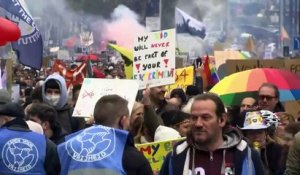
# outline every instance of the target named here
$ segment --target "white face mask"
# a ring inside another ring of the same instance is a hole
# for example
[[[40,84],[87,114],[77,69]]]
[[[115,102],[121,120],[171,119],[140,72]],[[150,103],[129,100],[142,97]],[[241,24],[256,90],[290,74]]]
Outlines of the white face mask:
[[[60,95],[47,95],[46,97],[49,102],[51,106],[56,106],[58,104],[60,97]]]

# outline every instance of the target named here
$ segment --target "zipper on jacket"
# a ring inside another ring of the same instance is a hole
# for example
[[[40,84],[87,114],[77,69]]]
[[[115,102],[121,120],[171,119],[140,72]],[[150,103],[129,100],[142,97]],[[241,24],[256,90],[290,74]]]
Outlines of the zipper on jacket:
[[[213,161],[213,152],[209,152],[210,154],[210,161]]]

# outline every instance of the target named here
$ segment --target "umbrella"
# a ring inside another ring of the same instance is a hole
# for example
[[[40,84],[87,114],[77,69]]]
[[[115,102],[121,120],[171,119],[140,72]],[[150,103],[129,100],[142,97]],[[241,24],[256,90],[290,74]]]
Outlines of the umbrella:
[[[96,62],[100,61],[99,55],[95,54],[89,54],[87,55],[82,55],[75,59],[77,60],[74,61],[83,62],[89,60],[93,61],[91,62]]]
[[[266,82],[275,84],[279,88],[280,94],[280,102],[299,100],[300,98],[300,77],[290,71],[278,69],[266,68],[257,68],[240,72],[227,76],[216,84],[210,91],[210,92],[218,94],[224,103],[224,104],[228,106],[233,105],[239,105],[241,101],[244,97],[251,96],[255,98],[257,97],[257,92],[259,88],[262,84]]]

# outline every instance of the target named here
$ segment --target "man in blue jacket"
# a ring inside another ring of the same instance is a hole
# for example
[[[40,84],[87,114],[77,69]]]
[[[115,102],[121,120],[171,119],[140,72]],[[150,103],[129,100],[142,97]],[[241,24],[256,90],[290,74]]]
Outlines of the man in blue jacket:
[[[14,174],[18,174],[33,175],[31,174],[42,175],[49,174],[54,175],[59,174],[60,170],[60,166],[55,144],[48,139],[43,135],[34,132],[29,129],[24,119],[24,112],[22,108],[19,104],[15,103],[7,103],[0,106],[0,141],[0,174],[10,175]]]
[[[152,171],[148,161],[133,145],[133,140],[129,135],[127,131],[129,127],[129,111],[127,106],[128,102],[118,95],[107,95],[99,99],[95,106],[94,113],[95,125],[70,135],[65,138],[65,143],[59,145],[58,149],[60,161],[62,165],[62,175],[69,174],[92,175],[100,174],[113,175],[119,174],[126,175],[153,175]]]
[[[263,175],[264,173],[263,165],[259,157],[258,153],[250,148],[246,141],[242,140],[241,135],[236,130],[226,126],[227,117],[223,103],[217,95],[209,93],[194,96],[194,101],[191,110],[191,129],[187,136],[186,140],[176,145],[171,153],[166,158],[160,172],[161,175],[180,175],[184,174],[191,175],[208,175],[223,174],[228,175],[232,174],[255,175]]]

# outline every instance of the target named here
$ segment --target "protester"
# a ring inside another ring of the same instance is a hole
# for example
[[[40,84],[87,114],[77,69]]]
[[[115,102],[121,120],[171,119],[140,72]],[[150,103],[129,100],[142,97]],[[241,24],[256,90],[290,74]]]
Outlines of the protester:
[[[79,130],[85,127],[85,123],[84,119],[72,117],[73,109],[70,105],[67,104],[68,99],[67,94],[67,90],[66,83],[64,78],[58,74],[53,74],[49,76],[48,76],[44,83],[42,87],[42,92],[43,102],[55,108],[57,112],[58,115],[57,120],[65,130],[68,134]]]
[[[273,124],[269,123],[268,124],[268,119],[264,118],[264,113],[263,115],[261,111],[253,111],[249,112],[246,112],[246,114],[244,124],[242,128],[240,128],[243,132],[245,136],[249,141],[249,144],[259,152],[261,159],[264,164],[266,172],[267,175],[278,175],[283,173],[284,171],[284,165],[282,162],[282,155],[283,151],[284,151],[282,146],[273,141],[268,140],[268,133],[267,129]],[[271,121],[279,122],[275,119]]]
[[[59,155],[62,166],[62,175],[73,173],[87,174],[91,175],[96,174],[116,174],[139,175],[153,175],[152,171],[148,161],[134,146],[131,138],[127,131],[129,128],[129,111],[127,106],[128,102],[118,95],[108,95],[100,98],[96,103],[94,111],[95,125],[70,135],[66,137],[66,142],[58,146]]]
[[[80,91],[82,86],[81,84],[76,84],[78,85],[74,85],[72,91],[72,106],[75,107],[77,100],[79,96]]]
[[[225,127],[227,117],[225,111],[224,105],[219,97],[211,93],[207,93],[195,97],[191,110],[191,129],[187,136],[187,139],[175,146],[172,152],[168,154],[161,169],[160,175],[179,174],[254,174],[264,174],[264,171],[262,163],[256,151],[252,150],[247,143],[235,129]]]
[[[178,131],[182,137],[185,137],[187,134],[190,128],[190,115],[179,110],[170,110],[172,111],[168,111],[162,114],[162,118],[164,122],[165,126],[171,127],[172,128]]]
[[[56,144],[58,145],[64,141],[64,138],[67,133],[66,132],[60,125],[56,120],[57,120],[57,114],[56,110],[52,107],[45,104],[39,103],[35,103],[37,104],[32,104],[32,105],[28,111],[28,114],[27,114],[30,119],[31,120],[41,125],[44,133],[47,137],[48,138]]]
[[[245,97],[241,102],[240,109],[240,113],[244,112],[245,110],[249,110],[254,108],[256,104],[256,100],[252,97]]]
[[[177,99],[179,103],[178,106],[180,110],[182,106],[186,104],[187,100],[187,98],[183,90],[184,89],[178,88],[177,89],[173,89],[171,92],[170,96],[171,100],[172,98],[176,98]]]
[[[291,148],[290,149],[287,159],[286,168],[285,174],[288,175],[299,175],[300,173],[300,132],[299,132],[295,135],[294,140],[294,142]]]
[[[285,145],[286,144],[285,131],[286,126],[288,126],[290,124],[295,122],[295,120],[293,116],[293,115],[290,114],[286,112],[280,112],[275,114],[279,117],[280,122],[275,132],[275,141],[281,145]]]
[[[264,110],[268,110],[274,112],[284,112],[285,110],[283,106],[279,100],[280,95],[278,87],[276,85],[269,83],[263,83],[260,87],[258,91],[258,102],[260,109]]]
[[[56,149],[56,145],[44,136],[29,130],[28,126],[24,119],[24,112],[22,108],[19,104],[15,103],[7,103],[0,106],[0,141],[1,139],[0,148],[1,153],[0,170],[0,174],[51,174],[55,175],[60,173],[60,166]]]

